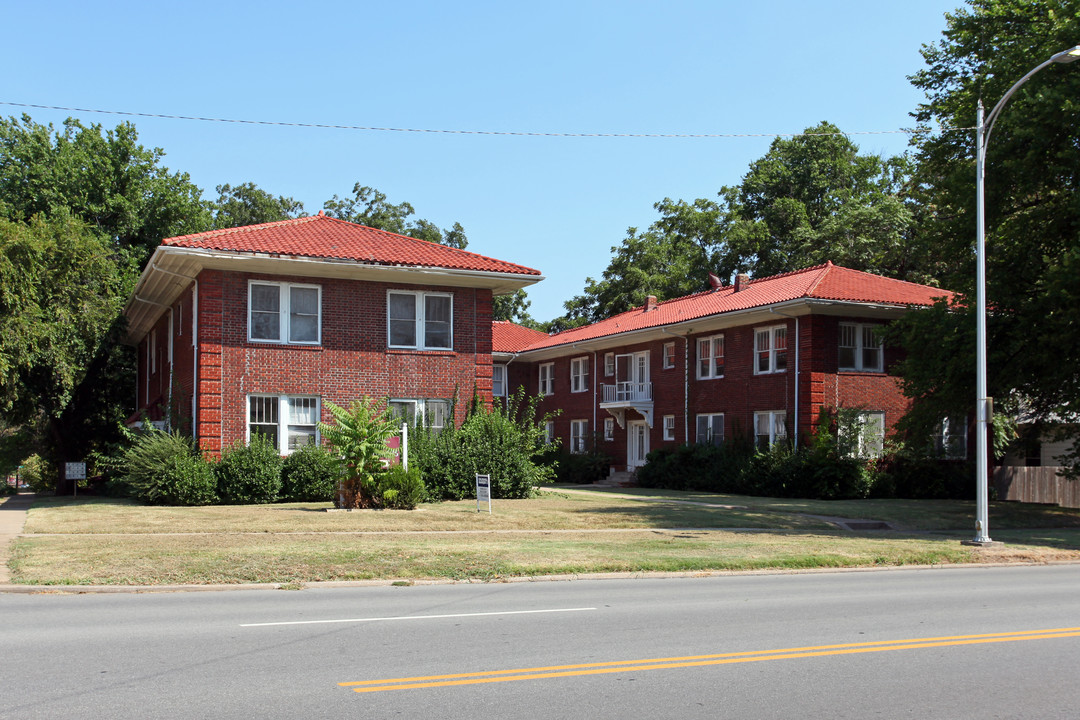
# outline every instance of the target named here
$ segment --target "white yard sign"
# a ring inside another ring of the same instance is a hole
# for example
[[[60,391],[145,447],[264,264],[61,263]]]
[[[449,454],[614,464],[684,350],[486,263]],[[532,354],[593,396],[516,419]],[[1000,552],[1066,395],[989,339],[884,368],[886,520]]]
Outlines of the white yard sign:
[[[481,503],[486,501],[489,514],[491,513],[490,475],[484,475],[476,474],[476,486],[477,512],[480,512]]]

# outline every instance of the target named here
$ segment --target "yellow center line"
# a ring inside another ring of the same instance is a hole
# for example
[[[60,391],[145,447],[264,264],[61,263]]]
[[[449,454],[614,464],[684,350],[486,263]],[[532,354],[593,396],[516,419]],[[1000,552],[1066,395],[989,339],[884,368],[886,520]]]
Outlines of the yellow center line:
[[[1059,638],[1080,637],[1080,627],[1067,628],[881,641],[704,655],[511,669],[440,675],[349,682],[338,683],[343,687],[352,687],[355,692],[371,692],[505,682],[536,679],[596,675],[637,671],[680,668],[776,660],[967,645]]]

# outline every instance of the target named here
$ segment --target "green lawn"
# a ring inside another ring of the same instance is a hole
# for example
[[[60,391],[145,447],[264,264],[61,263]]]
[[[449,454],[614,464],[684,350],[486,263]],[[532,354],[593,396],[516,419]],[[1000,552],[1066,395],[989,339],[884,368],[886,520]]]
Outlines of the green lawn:
[[[888,500],[828,502],[635,490],[595,492],[566,487],[527,501],[494,500],[492,514],[477,513],[475,500],[425,505],[415,511],[328,512],[326,503],[192,508],[148,507],[121,500],[52,498],[37,503],[30,511],[24,536],[16,540],[10,562],[13,582],[45,585],[221,583],[265,582],[294,584],[314,581],[380,579],[500,579],[525,576],[623,572],[633,573],[891,566],[946,563],[1080,561],[1080,511],[1000,502],[991,507],[992,537],[1008,541],[1004,548],[982,550],[961,546],[958,540],[970,538],[974,503]],[[812,515],[883,520],[903,530],[848,533]]]

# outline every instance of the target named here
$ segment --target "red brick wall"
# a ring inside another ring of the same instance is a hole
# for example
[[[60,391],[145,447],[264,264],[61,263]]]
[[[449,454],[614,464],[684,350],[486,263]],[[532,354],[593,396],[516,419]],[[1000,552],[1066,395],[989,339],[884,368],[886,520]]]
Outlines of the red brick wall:
[[[899,358],[898,351],[885,349],[885,373],[838,372],[838,322],[858,319],[810,315],[799,318],[796,338],[796,320],[780,317],[768,322],[691,335],[687,347],[682,337],[672,337],[597,351],[593,362],[593,352],[570,348],[553,361],[555,373],[554,393],[541,403],[542,411],[562,411],[555,423],[556,435],[568,446],[571,420],[588,419],[592,431],[602,431],[607,411],[598,408],[603,396],[599,384],[614,382],[614,377],[604,377],[604,354],[648,351],[654,402],[653,426],[649,438],[650,450],[695,440],[697,414],[724,413],[725,438],[754,434],[754,412],[787,411],[789,435],[794,436],[796,347],[802,371],[799,375],[799,434],[808,435],[821,407],[855,407],[884,412],[890,429],[911,405],[899,390],[899,381],[888,372]],[[754,332],[774,325],[787,327],[787,371],[754,375]],[[724,334],[725,368],[723,378],[697,380],[697,339]],[[542,361],[513,360],[508,370],[508,385],[511,391],[522,384],[530,395],[538,392],[538,368]],[[590,392],[570,393],[570,359],[584,355],[590,357]],[[614,441],[600,441],[600,448],[612,456],[617,467],[626,463],[627,430],[616,427]],[[663,416],[675,415],[675,441],[663,441]],[[675,342],[674,368],[663,369],[663,345]],[[632,411],[627,412],[628,420],[640,417]],[[684,383],[689,385],[684,408]]]
[[[198,277],[198,398],[196,435],[203,450],[213,455],[246,436],[246,398],[251,393],[313,395],[343,406],[360,397],[451,399],[457,392],[459,421],[475,389],[489,400],[491,391],[491,292],[486,290],[278,276],[205,270]],[[322,288],[321,345],[313,346],[251,342],[247,340],[247,296],[249,279],[317,284]],[[453,351],[416,351],[387,349],[386,292],[391,289],[449,292],[453,295]],[[325,407],[322,412],[323,422],[331,418]]]

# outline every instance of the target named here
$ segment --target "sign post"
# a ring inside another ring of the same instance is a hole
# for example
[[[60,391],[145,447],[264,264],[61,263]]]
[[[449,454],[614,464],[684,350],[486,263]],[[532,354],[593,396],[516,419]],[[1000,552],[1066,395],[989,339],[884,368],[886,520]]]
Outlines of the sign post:
[[[77,486],[78,480],[85,480],[86,476],[86,462],[65,462],[65,480],[72,481],[73,496],[77,496]]]
[[[476,486],[477,512],[480,513],[481,502],[487,502],[488,514],[491,514],[490,476],[486,475],[476,474]]]

